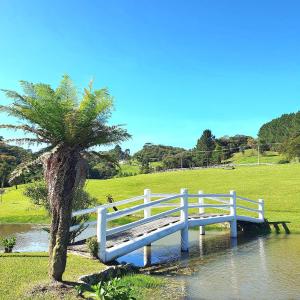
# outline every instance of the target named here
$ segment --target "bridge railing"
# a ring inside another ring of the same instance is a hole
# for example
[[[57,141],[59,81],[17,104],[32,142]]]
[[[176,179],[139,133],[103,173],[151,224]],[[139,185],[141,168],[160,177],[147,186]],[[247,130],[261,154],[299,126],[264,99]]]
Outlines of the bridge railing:
[[[228,194],[211,194],[200,191],[196,194],[189,194],[187,189],[181,189],[179,194],[151,193],[151,189],[145,189],[143,195],[95,207],[73,212],[71,216],[80,216],[80,215],[97,213],[97,220],[84,223],[85,226],[97,225],[95,233],[90,235],[96,235],[99,246],[99,256],[101,260],[107,261],[107,253],[106,244],[107,238],[111,236],[163,218],[180,214],[179,220],[176,224],[177,230],[181,229],[182,241],[182,250],[185,251],[188,247],[188,237],[189,215],[191,219],[196,210],[198,215],[205,214],[207,210],[211,213],[211,210],[220,210],[224,212],[219,216],[226,216],[230,217],[231,231],[231,237],[237,237],[237,220],[254,221],[261,222],[264,218],[264,203],[262,199],[257,201],[236,195],[236,191],[232,191]],[[134,214],[143,210],[143,215],[141,219],[110,228],[108,222]],[[243,214],[248,212],[258,214],[258,217],[248,216]],[[118,207],[128,206],[112,212],[109,210],[114,207]],[[70,231],[76,230],[81,225],[71,226]],[[205,234],[204,226],[200,226],[200,234]],[[166,233],[173,232],[171,227],[165,229]],[[168,210],[161,211],[153,210],[159,208],[163,208]],[[242,215],[237,214],[242,211]],[[193,214],[189,214],[191,210]],[[249,203],[251,207],[247,206]]]

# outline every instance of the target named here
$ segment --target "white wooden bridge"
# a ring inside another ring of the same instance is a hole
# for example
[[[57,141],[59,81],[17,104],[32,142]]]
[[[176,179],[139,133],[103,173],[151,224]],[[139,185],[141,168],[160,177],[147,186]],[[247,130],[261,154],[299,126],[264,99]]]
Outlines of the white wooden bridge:
[[[237,221],[260,223],[264,223],[264,201],[260,199],[256,201],[236,195],[236,191],[232,191],[228,194],[206,194],[201,191],[196,194],[189,194],[187,189],[181,189],[179,194],[162,194],[152,193],[149,189],[145,189],[143,195],[120,201],[74,212],[72,216],[97,213],[97,221],[87,222],[87,226],[96,225],[96,231],[89,236],[97,236],[97,240],[99,244],[99,251],[98,255],[101,261],[108,262],[154,242],[177,231],[181,231],[181,251],[188,251],[189,246],[188,229],[191,227],[199,226],[200,230],[200,234],[205,234],[205,225],[229,222],[231,237],[237,239]],[[143,213],[138,220],[126,224],[113,227],[109,226],[111,221],[137,213],[142,210]],[[70,228],[70,232],[78,228],[78,225]],[[112,210],[113,207],[119,207],[117,211]]]

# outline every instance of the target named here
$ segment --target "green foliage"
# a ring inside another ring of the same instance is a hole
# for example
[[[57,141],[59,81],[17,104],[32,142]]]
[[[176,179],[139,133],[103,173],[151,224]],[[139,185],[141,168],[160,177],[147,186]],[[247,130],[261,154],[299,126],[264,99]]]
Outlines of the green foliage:
[[[163,165],[163,169],[167,169],[186,168],[190,168],[194,166],[195,166],[195,151],[184,151],[177,154],[164,157],[164,158],[162,161]]]
[[[123,151],[120,145],[116,145],[113,149],[108,152],[115,157],[116,161],[122,161],[126,160],[126,161],[130,160],[130,149],[126,149]]]
[[[212,152],[215,148],[215,138],[212,134],[212,132],[208,129],[207,129],[203,131],[202,136],[198,139],[195,150],[196,157],[196,161],[198,165],[198,166],[202,166],[209,165],[212,163]]]
[[[7,186],[8,186],[8,181],[10,173],[13,171],[16,166],[28,160],[32,157],[32,153],[20,147],[14,146],[10,146],[0,139],[0,187]],[[18,181],[23,183],[28,181],[29,180],[25,180],[25,176]]]
[[[24,190],[24,195],[30,199],[34,205],[43,206],[50,214],[50,205],[48,199],[48,193],[46,185],[44,181],[36,181],[32,183],[27,185]]]
[[[299,134],[300,130],[300,112],[296,112],[298,113],[284,114],[280,118],[276,118],[262,125],[259,131],[258,135],[260,139],[265,141],[268,143],[281,143],[285,142],[289,138]]]
[[[143,149],[135,153],[133,157],[139,161],[140,163],[147,162],[153,162],[162,161],[164,157],[177,154],[185,150],[182,148],[169,146],[159,145],[155,145],[150,143],[146,143],[143,147]]]
[[[41,182],[36,182],[26,185],[23,192],[25,196],[29,198],[32,202],[34,205],[43,206],[48,212],[50,215],[50,207],[48,199],[47,187],[45,181],[39,181]],[[78,210],[87,208],[92,206],[96,204],[97,202],[96,198],[90,196],[88,192],[87,192],[81,188],[78,188],[75,194],[73,205],[73,210]]]
[[[77,291],[79,295],[83,295],[84,297],[89,299],[104,300],[116,300],[114,299],[123,300],[135,300],[136,298],[132,296],[132,288],[129,286],[122,285],[120,282],[120,278],[116,278],[106,282],[102,281],[95,285],[81,285],[76,287]]]
[[[47,187],[45,181],[39,181],[41,182],[36,182],[26,185],[23,194],[31,200],[34,205],[41,206],[45,208],[49,215],[51,213],[49,200],[48,199],[48,194]],[[90,196],[88,192],[84,191],[82,188],[78,188],[75,194],[73,205],[73,210],[78,210],[87,208],[93,206],[97,205],[97,199]],[[83,223],[88,221],[89,215],[82,215],[80,216],[72,217],[71,222],[71,226],[80,225],[79,228],[69,233],[69,241],[74,243],[75,238],[82,232],[87,228]],[[46,228],[43,228],[48,232],[50,231]]]
[[[152,169],[153,170],[150,165],[150,163],[146,158],[141,161],[140,169],[140,173],[142,174],[146,174],[151,173]]]
[[[287,159],[282,159],[278,161],[278,164],[286,164],[291,162]]]
[[[11,253],[16,243],[16,237],[12,236],[13,237],[6,237],[0,238],[0,243],[4,248],[4,252],[7,253]]]
[[[110,162],[103,162],[96,164],[94,167],[90,168],[89,173],[89,178],[92,179],[106,179],[114,177],[117,173],[118,175],[118,169],[115,164],[114,164]]]
[[[282,148],[282,152],[286,154],[289,159],[298,158],[300,158],[300,135],[299,135],[285,141]]]
[[[95,237],[90,237],[92,238],[87,239],[86,243],[90,253],[92,257],[97,258],[98,258],[98,250],[99,244],[98,246],[97,238]]]
[[[91,84],[85,89],[81,101],[78,97],[78,91],[69,77],[65,75],[56,89],[52,89],[48,84],[39,83],[35,84],[24,81],[19,82],[23,90],[22,95],[15,91],[9,90],[2,90],[11,101],[10,105],[4,106],[0,104],[0,112],[4,112],[23,121],[22,125],[1,124],[0,128],[4,128],[23,131],[32,135],[28,138],[14,138],[6,141],[23,143],[35,143],[45,145],[44,151],[48,152],[59,146],[64,145],[68,147],[77,149],[84,155],[84,150],[97,145],[109,145],[126,140],[130,137],[127,131],[118,126],[111,126],[107,125],[108,118],[111,114],[113,106],[113,100],[107,89],[102,89],[94,90]],[[21,172],[27,166],[23,166],[18,171],[14,173],[14,177],[20,176]],[[41,161],[41,156],[34,161],[37,163]]]

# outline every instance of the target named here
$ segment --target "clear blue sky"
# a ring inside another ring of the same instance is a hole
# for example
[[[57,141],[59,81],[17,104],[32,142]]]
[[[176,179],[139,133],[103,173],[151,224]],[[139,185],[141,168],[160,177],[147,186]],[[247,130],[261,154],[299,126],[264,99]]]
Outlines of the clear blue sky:
[[[56,86],[62,74],[68,73],[79,87],[86,86],[91,78],[95,78],[95,87],[108,87],[115,98],[116,109],[111,122],[125,125],[134,138],[121,146],[136,151],[146,142],[159,143],[189,148],[193,147],[204,129],[210,128],[216,136],[240,134],[256,135],[261,124],[284,113],[299,111],[300,100],[300,1],[230,1],[192,0],[186,1],[164,0],[82,1],[0,0],[0,88],[18,89],[18,79],[49,83]],[[6,132],[0,131],[0,135],[8,136]],[[1,104],[5,101],[0,95]]]

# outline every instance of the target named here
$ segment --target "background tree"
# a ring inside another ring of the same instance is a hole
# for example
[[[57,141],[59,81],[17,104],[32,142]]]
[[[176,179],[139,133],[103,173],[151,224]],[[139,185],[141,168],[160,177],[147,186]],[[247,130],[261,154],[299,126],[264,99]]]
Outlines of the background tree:
[[[20,147],[8,145],[9,144],[5,143],[2,137],[0,137],[0,186],[8,186],[8,183],[9,175],[16,167],[18,165],[32,158],[32,154],[31,151],[26,150]],[[31,180],[30,176],[26,175],[27,176],[23,176],[22,180],[27,182]]]
[[[212,157],[212,151],[214,150],[215,146],[215,138],[212,134],[211,130],[207,129],[203,131],[202,136],[198,139],[195,150],[196,150],[197,161],[200,166],[208,165],[211,163]]]
[[[217,144],[216,147],[212,153],[212,160],[213,164],[221,164],[222,160],[225,158],[223,152],[221,145]]]
[[[82,187],[87,171],[87,166],[85,158],[86,149],[98,145],[108,145],[118,143],[129,138],[129,134],[123,129],[118,126],[108,126],[107,121],[111,114],[112,104],[112,98],[106,89],[93,90],[92,83],[84,90],[81,101],[77,91],[69,77],[65,75],[57,88],[53,90],[50,85],[41,83],[35,84],[24,81],[19,82],[24,91],[22,95],[15,91],[9,90],[3,90],[6,96],[13,101],[7,106],[0,106],[0,111],[4,112],[23,121],[23,125],[1,125],[2,128],[10,128],[32,134],[28,137],[19,139],[10,139],[6,141],[44,144],[46,152],[39,156],[35,161],[21,167],[15,171],[12,177],[19,176],[26,166],[42,162],[47,187],[51,213],[51,220],[49,254],[49,273],[52,280],[61,281],[66,265],[67,249],[73,201],[76,191]]]

